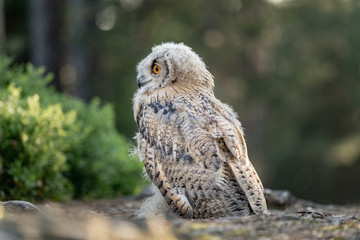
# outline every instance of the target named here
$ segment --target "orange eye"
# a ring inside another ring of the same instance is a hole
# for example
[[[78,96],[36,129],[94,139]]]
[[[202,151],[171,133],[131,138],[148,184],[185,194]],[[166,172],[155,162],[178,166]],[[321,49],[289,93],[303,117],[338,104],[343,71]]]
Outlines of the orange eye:
[[[161,69],[160,66],[159,66],[156,64],[155,63],[152,69],[154,74],[159,74]]]

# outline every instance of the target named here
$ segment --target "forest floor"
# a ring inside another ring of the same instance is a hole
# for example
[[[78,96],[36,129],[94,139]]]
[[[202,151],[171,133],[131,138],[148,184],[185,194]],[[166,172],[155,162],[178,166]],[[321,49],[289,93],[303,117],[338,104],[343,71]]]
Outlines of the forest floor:
[[[85,201],[73,201],[60,203],[56,202],[45,202],[36,204],[40,211],[26,205],[19,208],[16,204],[12,208],[10,204],[2,203],[5,208],[0,206],[0,239],[8,240],[29,239],[69,239],[73,240],[78,239],[100,240],[121,239],[197,239],[205,240],[210,239],[360,239],[360,205],[322,205],[295,198],[285,191],[268,191],[266,195],[271,212],[271,216],[251,216],[201,220],[187,220],[174,217],[170,218],[161,217],[145,220],[132,220],[136,210],[140,207],[143,197],[123,197],[115,199],[109,199]]]

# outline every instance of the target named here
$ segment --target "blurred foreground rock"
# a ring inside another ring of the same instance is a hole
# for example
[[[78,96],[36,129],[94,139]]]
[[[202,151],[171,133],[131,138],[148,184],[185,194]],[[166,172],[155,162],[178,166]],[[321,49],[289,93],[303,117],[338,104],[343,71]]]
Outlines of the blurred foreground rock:
[[[4,211],[4,214],[40,214],[41,212],[41,210],[33,204],[29,202],[16,200],[12,201],[0,202],[1,209]]]
[[[37,207],[29,203],[20,201],[13,201],[0,203],[0,239],[12,240],[27,239],[73,239],[99,240],[134,239],[320,239],[360,239],[360,205],[347,206],[329,205],[322,205],[295,198],[289,191],[275,191],[266,189],[265,194],[272,214],[268,216],[253,216],[200,220],[187,220],[176,218],[168,219],[161,217],[140,221],[131,221],[133,215],[140,206],[142,200],[135,197],[128,197],[109,200],[75,201],[64,203],[45,202],[37,204]]]

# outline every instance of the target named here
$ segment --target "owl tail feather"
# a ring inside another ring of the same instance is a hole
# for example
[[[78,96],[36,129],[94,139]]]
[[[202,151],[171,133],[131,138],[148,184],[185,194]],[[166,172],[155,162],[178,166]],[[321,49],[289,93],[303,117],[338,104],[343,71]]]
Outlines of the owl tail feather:
[[[153,182],[157,187],[160,191],[165,200],[172,211],[181,217],[186,218],[193,218],[193,209],[189,201],[185,195],[180,194],[176,194],[174,190],[171,187],[162,169],[161,165],[156,162],[155,163],[155,176],[153,180]]]
[[[266,201],[263,192],[263,187],[261,182],[254,168],[249,160],[245,161],[241,161],[235,158],[232,158],[227,161],[238,183],[245,194],[253,211],[257,215],[270,215],[270,213],[267,209]],[[241,163],[245,162],[245,164]]]

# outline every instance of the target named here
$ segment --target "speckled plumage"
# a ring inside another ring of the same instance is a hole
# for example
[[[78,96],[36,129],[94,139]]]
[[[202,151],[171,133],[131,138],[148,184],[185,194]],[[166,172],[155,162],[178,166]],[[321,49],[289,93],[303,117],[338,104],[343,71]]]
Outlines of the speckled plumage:
[[[183,44],[165,43],[152,49],[152,53],[139,63],[137,80],[139,87],[134,97],[134,116],[138,126],[138,132],[136,136],[140,157],[143,162],[148,176],[160,192],[171,211],[182,217],[199,219],[213,217],[248,215],[253,212],[257,214],[268,214],[262,184],[248,157],[243,130],[235,112],[227,105],[216,99],[213,92],[214,82],[212,76],[199,56]],[[157,74],[152,70],[156,63],[161,69]]]

